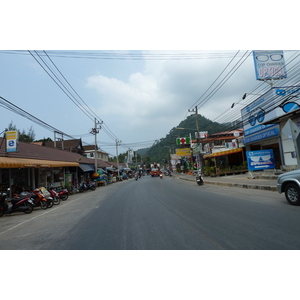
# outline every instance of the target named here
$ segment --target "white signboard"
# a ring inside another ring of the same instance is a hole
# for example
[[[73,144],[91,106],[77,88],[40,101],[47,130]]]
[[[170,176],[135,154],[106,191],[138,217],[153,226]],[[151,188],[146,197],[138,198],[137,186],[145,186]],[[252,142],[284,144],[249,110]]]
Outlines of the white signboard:
[[[286,78],[287,76],[283,52],[282,50],[259,50],[261,51],[255,50],[257,51],[253,51],[253,56],[255,68],[256,78],[257,80],[261,80],[278,79]]]

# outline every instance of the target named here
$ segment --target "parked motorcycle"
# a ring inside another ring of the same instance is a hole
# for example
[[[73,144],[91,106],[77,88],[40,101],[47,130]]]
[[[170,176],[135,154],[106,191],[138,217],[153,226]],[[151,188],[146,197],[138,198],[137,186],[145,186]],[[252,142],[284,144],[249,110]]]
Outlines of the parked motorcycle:
[[[87,190],[95,191],[96,188],[95,183],[96,182],[92,182],[88,184],[86,182],[82,182],[79,187],[79,192],[89,191]]]
[[[46,209],[48,208],[48,204],[47,200],[41,192],[40,189],[35,189],[32,194],[31,197],[33,200],[34,207],[41,207],[41,209]]]
[[[5,193],[1,193],[0,198],[0,217],[5,214],[10,214],[14,212],[23,212],[26,214],[28,214],[32,212],[34,207],[32,199],[30,199],[30,194],[23,197],[15,198],[11,199],[11,205],[8,204],[6,200],[7,194]]]
[[[56,205],[60,204],[61,201],[63,201],[67,200],[69,195],[69,191],[66,189],[56,190],[55,191],[51,185],[48,190],[50,194],[53,199],[54,203],[54,205]]]
[[[61,200],[61,199],[58,194],[53,188],[49,188],[49,192],[50,194],[53,199],[54,206],[55,205],[56,205],[60,204]]]
[[[49,208],[53,207],[54,203],[53,197],[52,199],[50,192],[46,189],[47,188],[42,187],[40,188],[39,189],[41,193],[47,201],[47,208]]]
[[[64,201],[68,199],[69,193],[68,189],[61,189],[56,191],[58,194],[59,198],[63,201]]]

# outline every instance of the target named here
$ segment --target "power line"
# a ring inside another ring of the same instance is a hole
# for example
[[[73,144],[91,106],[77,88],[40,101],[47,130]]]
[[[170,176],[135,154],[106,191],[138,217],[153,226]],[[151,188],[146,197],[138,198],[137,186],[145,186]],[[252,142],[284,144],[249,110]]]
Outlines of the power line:
[[[24,110],[14,104],[6,99],[0,96],[0,106],[1,106],[21,116],[26,118],[31,121],[43,127],[48,130],[58,132],[58,133],[71,138],[74,139],[74,137],[63,132],[45,122],[36,117]]]
[[[28,49],[28,51],[49,76],[67,96],[90,120],[94,121],[95,118],[101,121],[103,130],[110,138],[114,140],[118,139],[116,136],[102,120],[95,113],[79,95],[71,85],[47,53],[46,51],[43,51],[45,55],[41,55],[36,51],[34,51],[36,55],[35,57]],[[52,70],[48,63],[44,60],[42,56],[47,57],[62,77],[61,80],[56,73]],[[68,85],[74,92],[80,100],[79,101],[66,85]],[[65,84],[61,81],[65,80],[67,84]]]

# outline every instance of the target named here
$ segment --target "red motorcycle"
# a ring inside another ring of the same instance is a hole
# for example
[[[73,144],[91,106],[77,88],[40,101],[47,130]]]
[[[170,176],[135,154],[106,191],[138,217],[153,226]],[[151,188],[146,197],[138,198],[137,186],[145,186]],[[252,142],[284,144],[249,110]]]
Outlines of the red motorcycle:
[[[64,189],[57,191],[54,190],[53,187],[51,187],[48,189],[50,193],[52,198],[54,199],[56,198],[55,202],[56,201],[59,201],[59,203],[53,203],[55,204],[59,204],[61,199],[63,201],[64,201],[68,199],[69,193],[67,189]]]
[[[11,199],[11,205],[8,204],[6,200],[7,194],[5,193],[1,193],[0,198],[0,217],[5,214],[10,214],[14,212],[23,212],[26,214],[28,214],[32,212],[34,207],[33,201],[30,196],[30,194],[20,197]]]

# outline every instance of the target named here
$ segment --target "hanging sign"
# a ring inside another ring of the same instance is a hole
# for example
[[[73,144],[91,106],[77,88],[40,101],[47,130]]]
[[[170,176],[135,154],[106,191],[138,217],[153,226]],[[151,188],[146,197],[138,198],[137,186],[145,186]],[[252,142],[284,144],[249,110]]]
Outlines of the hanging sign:
[[[17,152],[18,150],[18,131],[7,131],[6,134],[6,152]]]

